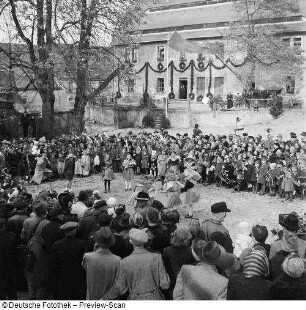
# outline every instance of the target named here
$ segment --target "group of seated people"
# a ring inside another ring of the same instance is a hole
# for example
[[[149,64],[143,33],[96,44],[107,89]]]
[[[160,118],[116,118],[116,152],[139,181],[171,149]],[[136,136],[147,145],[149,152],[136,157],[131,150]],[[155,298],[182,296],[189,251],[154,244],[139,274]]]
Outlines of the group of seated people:
[[[181,221],[178,209],[167,210],[160,201],[150,197],[146,191],[140,191],[135,198],[136,202],[131,210],[117,201],[114,197],[104,200],[97,191],[81,190],[76,199],[71,191],[66,191],[58,195],[55,191],[43,191],[34,198],[23,189],[12,200],[2,193],[0,204],[0,299],[17,299],[19,291],[27,291],[27,298],[33,300],[53,299],[58,300],[164,300],[290,300],[306,299],[306,246],[305,235],[301,234],[301,220],[296,213],[287,214],[281,222],[282,229],[271,244],[266,243],[269,233],[266,226],[259,224],[252,226],[245,221],[239,223],[237,229],[239,233],[233,240],[223,223],[226,216],[232,214],[225,201],[212,204],[210,216],[201,220],[194,218]]]

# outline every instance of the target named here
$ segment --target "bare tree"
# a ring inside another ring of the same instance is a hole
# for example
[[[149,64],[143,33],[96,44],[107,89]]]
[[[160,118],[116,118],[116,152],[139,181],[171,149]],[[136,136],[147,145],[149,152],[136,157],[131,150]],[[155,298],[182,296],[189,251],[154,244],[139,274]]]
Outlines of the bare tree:
[[[256,69],[268,70],[275,73],[275,77],[279,79],[284,79],[284,76],[293,75],[302,77],[302,67],[304,59],[299,48],[289,46],[281,40],[280,36],[284,29],[284,25],[280,22],[293,15],[299,12],[299,6],[297,0],[235,0],[233,4],[235,19],[230,25],[229,29],[225,34],[224,39],[228,47],[227,53],[231,59],[237,59],[237,54],[240,59],[248,58],[246,63],[242,68],[233,69],[244,83],[247,89],[251,89],[255,81],[255,77]]]

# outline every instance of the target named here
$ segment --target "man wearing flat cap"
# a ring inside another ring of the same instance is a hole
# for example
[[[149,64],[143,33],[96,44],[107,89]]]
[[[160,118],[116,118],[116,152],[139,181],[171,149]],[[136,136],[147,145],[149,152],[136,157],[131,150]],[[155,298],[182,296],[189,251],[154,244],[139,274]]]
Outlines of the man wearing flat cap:
[[[61,300],[84,300],[86,295],[85,278],[85,272],[81,265],[86,245],[84,241],[80,240],[75,237],[78,225],[76,222],[68,222],[59,227],[65,233],[65,237],[61,240],[54,243],[52,249],[50,267],[56,278],[56,297]]]
[[[202,224],[201,229],[206,237],[207,241],[211,241],[211,235],[215,232],[220,232],[224,235],[227,240],[228,244],[230,245],[227,251],[231,253],[233,252],[233,244],[232,240],[228,231],[223,225],[224,220],[228,212],[232,212],[231,211],[227,206],[225,202],[217,202],[211,206],[211,218],[204,220]]]

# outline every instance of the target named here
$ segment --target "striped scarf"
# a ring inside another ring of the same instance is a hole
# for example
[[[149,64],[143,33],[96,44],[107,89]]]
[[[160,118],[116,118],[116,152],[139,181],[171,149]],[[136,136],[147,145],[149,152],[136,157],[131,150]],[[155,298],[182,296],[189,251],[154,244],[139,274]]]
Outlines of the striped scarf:
[[[262,252],[257,250],[253,250],[245,259],[243,265],[243,272],[246,277],[251,277],[255,276],[266,277],[269,273],[269,262],[267,256]]]

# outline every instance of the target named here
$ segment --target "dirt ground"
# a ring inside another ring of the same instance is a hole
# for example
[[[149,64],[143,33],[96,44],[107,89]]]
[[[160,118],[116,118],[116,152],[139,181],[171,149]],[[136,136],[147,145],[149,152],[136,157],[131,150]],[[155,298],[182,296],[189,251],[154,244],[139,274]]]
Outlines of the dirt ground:
[[[243,192],[238,193],[233,191],[232,189],[218,188],[214,185],[206,187],[197,184],[196,189],[201,195],[200,201],[194,205],[194,216],[200,219],[201,221],[209,216],[211,204],[220,201],[225,201],[232,212],[226,217],[224,225],[227,227],[234,240],[237,234],[237,224],[244,219],[252,224],[259,224],[266,225],[269,230],[278,226],[278,215],[281,213],[288,213],[295,211],[302,215],[306,212],[306,200],[295,199],[292,203],[283,202],[277,197],[260,196],[256,194]],[[299,136],[302,131],[306,131],[306,110],[293,110],[291,111],[285,111],[284,115],[278,119],[253,125],[245,125],[243,130],[251,135],[261,134],[264,138],[267,134],[266,129],[271,127],[273,136],[281,133],[285,139],[289,139],[290,132],[295,132]],[[77,196],[79,190],[86,189],[99,190],[104,200],[114,196],[120,203],[125,203],[131,194],[131,192],[125,192],[123,179],[121,174],[117,174],[115,180],[111,182],[111,193],[103,194],[104,189],[100,175],[94,175],[84,178],[75,178],[73,184],[73,190]],[[105,132],[110,135],[119,132],[132,130],[134,133],[142,129],[129,128],[122,130],[109,127],[104,127],[98,124],[88,124],[87,127],[89,133],[93,134]],[[66,186],[66,181],[55,181],[51,183],[44,183],[39,186],[29,186],[28,189],[31,193],[36,194],[43,189],[54,189],[60,193]],[[208,133],[219,134],[226,134],[233,133],[236,124],[231,127],[220,124],[214,127],[208,126],[200,129],[207,134]],[[192,128],[186,129],[173,128],[169,129],[169,134],[182,133],[192,133]],[[167,199],[167,195],[158,191],[156,198],[164,203]],[[189,211],[181,205],[180,212],[183,216]],[[181,225],[186,225],[189,223],[182,216]],[[269,240],[272,241],[272,234],[269,234]],[[269,113],[267,110],[261,113]],[[158,182],[157,187],[162,186]],[[153,131],[152,128],[147,131]]]
[[[199,218],[200,222],[209,217],[210,213],[210,206],[214,203],[220,201],[225,201],[231,211],[226,218],[224,224],[228,229],[234,241],[237,234],[237,224],[241,221],[248,221],[251,225],[256,224],[266,225],[269,230],[278,227],[278,215],[281,213],[289,213],[293,211],[303,214],[306,212],[306,200],[295,199],[292,203],[282,202],[278,197],[261,196],[251,193],[242,192],[238,193],[233,191],[233,189],[219,188],[214,185],[205,187],[197,183],[195,190],[201,194],[200,201],[194,205],[194,217]],[[104,194],[104,188],[102,182],[101,176],[97,174],[87,177],[74,179],[72,189],[77,196],[80,190],[86,189],[99,190],[103,199],[107,199],[111,197],[115,197],[119,203],[126,203],[132,192],[124,192],[124,182],[121,174],[116,174],[116,179],[111,182],[111,192]],[[43,183],[39,186],[29,186],[28,191],[35,195],[43,189],[53,189],[60,193],[65,189],[67,182],[59,180],[58,181]],[[184,215],[188,213],[188,208],[183,206],[178,207],[181,215],[180,225],[185,226],[188,224],[188,220],[184,219]],[[167,195],[158,190],[155,198],[165,203],[167,200]],[[274,239],[271,233],[268,240],[272,241]],[[157,182],[155,187],[160,188],[161,183]],[[182,194],[182,200],[183,202],[186,194]],[[138,180],[134,180],[135,185]]]

